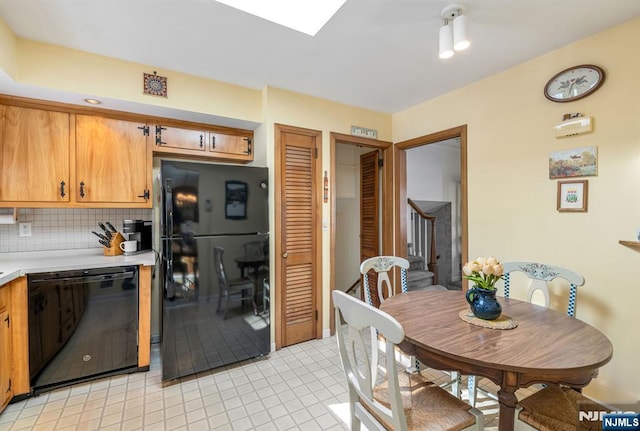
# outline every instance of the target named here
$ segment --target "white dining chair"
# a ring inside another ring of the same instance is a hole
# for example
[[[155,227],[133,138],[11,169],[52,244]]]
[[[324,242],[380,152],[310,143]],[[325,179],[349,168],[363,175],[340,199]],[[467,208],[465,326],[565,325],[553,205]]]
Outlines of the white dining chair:
[[[397,294],[408,292],[407,271],[410,265],[409,261],[405,258],[394,256],[376,256],[363,261],[360,266],[360,272],[363,276],[365,297],[367,304],[374,306],[381,304],[388,298]],[[455,371],[449,372],[451,379],[440,386],[444,388],[451,387],[452,394],[459,398],[461,397],[461,376]],[[408,356],[411,366],[407,368],[407,372],[421,372],[421,363],[413,356]],[[391,280],[393,276],[392,270],[395,267],[399,268],[401,281],[399,290]],[[376,286],[375,292],[372,292],[370,281],[370,274],[371,270],[375,274]],[[377,298],[377,305],[372,299]]]
[[[569,292],[567,308],[567,315],[574,317],[575,315],[577,287],[584,285],[584,277],[576,272],[562,267],[534,262],[523,261],[503,262],[504,272],[504,297],[509,298],[511,290],[511,275],[518,272],[522,273],[529,279],[529,283],[527,293],[527,299],[530,303],[537,292],[541,292],[544,306],[549,308],[550,304],[549,289],[548,290],[549,283],[558,278],[563,279],[569,284]],[[480,390],[486,395],[494,399],[498,399],[495,394],[478,389],[476,376],[468,376],[467,385],[469,396],[469,403],[475,406],[478,390]]]
[[[404,331],[401,325],[390,315],[339,290],[333,290],[332,295],[335,312],[337,341],[339,353],[348,388],[351,425],[351,430],[360,430],[363,423],[368,430],[388,431],[427,430],[482,430],[484,426],[484,418],[481,412],[455,397],[437,385],[423,379],[417,384],[407,383],[411,375],[404,373],[399,374],[395,357],[395,349],[404,338]],[[377,334],[381,334],[385,341],[385,368],[378,367]],[[378,374],[380,369],[386,370],[383,375]],[[369,346],[365,339],[371,337]]]

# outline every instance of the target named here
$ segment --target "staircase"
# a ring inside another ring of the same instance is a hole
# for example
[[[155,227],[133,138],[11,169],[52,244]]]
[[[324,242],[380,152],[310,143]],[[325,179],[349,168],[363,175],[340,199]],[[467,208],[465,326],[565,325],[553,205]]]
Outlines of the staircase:
[[[409,255],[408,258],[410,265],[407,275],[407,285],[408,291],[429,290],[448,290],[444,286],[433,284],[434,273],[426,269],[425,268],[425,261],[423,257],[419,256]]]

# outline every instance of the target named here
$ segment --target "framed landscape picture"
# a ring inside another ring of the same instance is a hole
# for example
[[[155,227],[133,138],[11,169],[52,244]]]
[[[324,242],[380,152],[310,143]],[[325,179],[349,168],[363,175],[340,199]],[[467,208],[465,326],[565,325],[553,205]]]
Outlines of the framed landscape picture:
[[[597,147],[584,147],[568,150],[564,150],[551,153],[549,159],[549,179],[588,176],[593,176],[597,175]]]

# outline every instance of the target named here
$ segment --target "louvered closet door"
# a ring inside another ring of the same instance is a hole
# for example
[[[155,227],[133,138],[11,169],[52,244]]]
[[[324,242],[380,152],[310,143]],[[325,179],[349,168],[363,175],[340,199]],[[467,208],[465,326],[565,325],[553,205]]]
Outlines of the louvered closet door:
[[[280,196],[281,236],[280,248],[281,264],[281,306],[282,344],[285,346],[316,338],[317,312],[319,307],[317,303],[318,279],[318,260],[316,254],[319,231],[318,224],[315,172],[316,168],[316,141],[319,141],[319,131],[316,136],[298,132],[294,129],[287,128],[280,131],[281,192]]]
[[[360,222],[360,244],[361,262],[371,257],[380,255],[380,239],[379,230],[380,226],[379,185],[379,168],[378,161],[379,155],[377,150],[361,155],[360,158],[361,189]],[[370,271],[368,276],[372,299],[374,306],[379,307],[379,303],[376,286],[377,284],[377,276],[374,271]]]

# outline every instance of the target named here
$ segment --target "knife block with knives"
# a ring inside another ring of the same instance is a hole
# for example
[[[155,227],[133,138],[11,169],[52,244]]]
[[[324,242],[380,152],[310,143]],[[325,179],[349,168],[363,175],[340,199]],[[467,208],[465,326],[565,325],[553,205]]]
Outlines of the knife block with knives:
[[[123,251],[121,250],[120,245],[125,239],[120,232],[115,232],[110,240],[109,245],[111,246],[107,247],[103,247],[104,255],[109,256],[113,256],[122,255]]]

